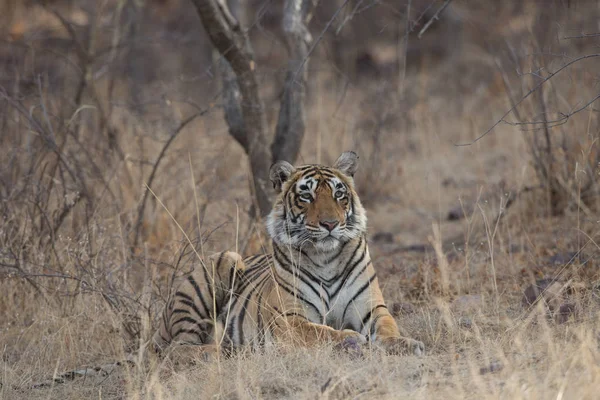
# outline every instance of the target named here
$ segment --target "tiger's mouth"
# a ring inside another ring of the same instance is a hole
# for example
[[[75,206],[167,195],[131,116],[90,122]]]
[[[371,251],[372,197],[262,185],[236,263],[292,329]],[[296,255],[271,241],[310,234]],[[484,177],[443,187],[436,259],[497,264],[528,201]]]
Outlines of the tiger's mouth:
[[[340,242],[342,241],[340,237],[337,237],[333,235],[329,234],[329,235],[322,239],[321,240],[321,241],[326,242]]]
[[[328,235],[317,240],[312,240],[312,244],[317,251],[322,252],[328,253],[336,250],[344,242],[343,237],[339,236],[337,237],[332,234],[328,234]]]
[[[311,238],[314,243],[322,242],[326,242],[330,243],[335,242],[343,242],[344,240],[346,230],[344,226],[343,228],[337,228],[331,231],[321,230],[317,232],[311,232]]]

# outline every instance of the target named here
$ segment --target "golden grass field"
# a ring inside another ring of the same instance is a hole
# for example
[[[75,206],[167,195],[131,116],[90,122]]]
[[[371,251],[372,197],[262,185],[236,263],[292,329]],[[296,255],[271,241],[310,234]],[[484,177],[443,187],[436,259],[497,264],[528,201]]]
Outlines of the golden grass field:
[[[402,330],[426,344],[425,356],[389,356],[368,347],[361,358],[337,351],[329,343],[309,350],[283,347],[212,360],[198,359],[194,366],[157,362],[139,344],[151,335],[181,251],[190,239],[205,254],[231,249],[243,253],[262,250],[255,234],[262,225],[251,221],[247,160],[242,149],[228,134],[217,95],[218,84],[204,72],[190,74],[192,60],[172,57],[177,48],[158,48],[161,77],[137,86],[121,77],[111,84],[99,66],[80,103],[72,106],[74,74],[63,71],[64,79],[53,84],[51,68],[58,68],[36,44],[36,35],[12,31],[2,43],[2,88],[9,96],[0,98],[0,353],[0,399],[364,399],[429,398],[454,399],[595,399],[600,388],[600,223],[598,194],[600,121],[597,103],[592,103],[551,129],[553,169],[564,192],[560,212],[551,212],[554,197],[537,175],[531,146],[542,131],[522,131],[523,126],[502,124],[472,145],[463,147],[491,127],[511,106],[510,97],[519,98],[535,85],[535,72],[543,78],[577,56],[597,53],[598,37],[558,40],[566,33],[597,32],[598,3],[591,1],[551,15],[556,19],[547,58],[535,58],[536,6],[530,5],[508,17],[504,8],[454,6],[453,11],[463,23],[459,37],[443,30],[430,33],[446,35],[445,46],[461,45],[443,55],[414,43],[416,62],[384,72],[351,75],[332,65],[331,43],[325,41],[311,59],[305,135],[298,163],[332,163],[343,150],[355,150],[361,158],[355,182],[368,213],[370,250],[384,295]],[[549,120],[578,108],[598,94],[598,62],[593,58],[577,63],[544,85]],[[256,50],[270,130],[277,120],[281,60],[267,33],[258,32]],[[154,164],[174,128],[199,108],[209,110],[184,128],[169,147],[156,172],[140,229],[141,241],[134,247],[135,221]],[[108,364],[132,356],[138,365],[38,388],[31,387],[65,371]],[[378,66],[409,52],[398,41],[375,40],[365,46]],[[534,305],[523,301],[527,287],[546,278],[554,282]],[[539,105],[533,96],[518,106],[523,120],[539,120]],[[523,54],[519,77],[504,50],[503,39]],[[40,7],[28,10],[42,25],[51,19]],[[142,113],[130,107],[131,95],[147,102]],[[104,105],[110,129],[101,126],[99,104]],[[46,33],[67,37],[54,20]],[[83,15],[77,7],[63,10],[70,19]],[[591,179],[592,195],[584,198],[581,189]],[[117,133],[110,145],[104,134],[112,129]],[[6,98],[20,99],[24,113]],[[358,49],[340,57],[350,59],[365,49]],[[15,49],[27,41],[29,48],[21,54]],[[448,219],[450,212],[465,214],[462,218]],[[45,134],[58,146],[53,151]]]

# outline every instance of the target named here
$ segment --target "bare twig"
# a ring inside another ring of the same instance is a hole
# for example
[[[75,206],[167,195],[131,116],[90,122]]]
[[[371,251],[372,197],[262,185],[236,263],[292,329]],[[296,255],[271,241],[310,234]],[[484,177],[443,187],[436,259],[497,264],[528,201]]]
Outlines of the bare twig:
[[[297,76],[302,70],[304,64],[312,54],[326,33],[330,28],[333,23],[337,18],[339,14],[346,6],[350,0],[345,0],[342,4],[336,11],[326,25],[322,31],[314,42],[312,46],[308,52],[305,58],[299,66],[294,75],[295,80]]]
[[[408,53],[409,38],[409,34],[411,27],[411,22],[410,18],[411,10],[411,0],[409,0],[407,4],[406,11],[405,33],[404,37],[402,41],[403,45],[403,57],[401,63],[402,66],[400,78],[400,96],[404,96],[404,88],[406,76]]]
[[[571,36],[562,37],[563,40],[576,39],[585,38],[596,37],[600,37],[600,33],[586,33],[582,32],[581,35]]]
[[[57,158],[62,162],[63,166],[69,174],[73,181],[79,183],[82,194],[89,198],[89,193],[84,182],[78,179],[77,175],[54,140],[51,134],[45,129],[40,121],[31,114],[21,102],[9,96],[4,87],[0,86],[0,98],[4,99],[28,121],[32,129],[39,134],[44,143],[52,152],[56,154]]]
[[[523,122],[524,120],[516,106],[516,102],[514,98],[509,84],[509,80],[505,70],[498,59],[495,60],[497,66],[501,73],[502,78],[505,91],[512,108],[513,106],[515,116],[519,122]],[[539,153],[534,145],[532,140],[526,137],[527,144],[536,164],[541,165],[540,163],[541,161]]]
[[[32,279],[32,275],[23,270],[19,261],[17,257],[14,257],[14,263],[8,264],[9,263],[0,262],[0,267],[13,269],[17,272],[12,274],[13,276],[20,277],[26,280],[42,298],[47,304],[51,304],[49,299],[36,282]]]
[[[565,113],[559,112],[560,117],[552,120],[540,121],[520,121],[518,122],[504,121],[504,123],[514,126],[533,125],[546,125],[551,128],[557,126],[561,125],[567,122],[574,115],[584,110],[599,99],[600,99],[600,93],[599,93],[583,105],[569,112]]]
[[[550,80],[555,76],[572,65],[583,60],[593,58],[600,57],[600,53],[595,53],[578,57],[565,64],[557,70],[549,75],[541,81],[527,93],[507,111],[503,115],[500,119],[495,122],[489,129],[470,142],[464,143],[456,143],[455,146],[469,146],[477,142],[488,134],[500,124],[508,122],[504,119],[544,84]],[[585,108],[581,108],[579,111],[583,110]],[[575,113],[571,113],[571,116]]]
[[[152,186],[158,168],[168,149],[182,130],[189,124],[197,118],[207,113],[210,108],[192,115],[180,123],[178,127],[173,132],[161,150],[154,164],[146,185],[148,187]],[[138,214],[134,227],[135,233],[132,251],[137,247],[139,239],[141,223],[143,218],[146,205],[149,193],[146,189],[139,207]]]
[[[432,17],[423,27],[418,34],[418,36],[419,40],[422,36],[430,26],[431,25],[432,25],[435,20],[439,20],[439,18],[441,14],[446,8],[450,3],[453,0],[446,0],[443,4],[435,13]]]

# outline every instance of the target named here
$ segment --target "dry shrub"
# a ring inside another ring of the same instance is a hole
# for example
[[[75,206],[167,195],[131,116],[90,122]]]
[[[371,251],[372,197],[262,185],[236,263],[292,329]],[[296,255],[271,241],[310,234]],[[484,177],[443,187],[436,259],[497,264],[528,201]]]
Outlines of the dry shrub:
[[[501,121],[517,126],[523,131],[531,158],[531,163],[536,176],[543,189],[539,203],[544,205],[543,210],[550,215],[558,215],[568,211],[582,211],[588,218],[598,211],[598,180],[600,173],[600,126],[595,106],[598,95],[597,79],[592,72],[598,69],[600,55],[595,52],[594,37],[577,34],[562,25],[573,11],[556,3],[553,7],[540,5],[529,10],[534,17],[530,23],[530,34],[521,36],[519,44],[506,42],[512,59],[511,68],[515,69],[522,84],[511,83],[507,65],[497,61],[502,71],[505,86],[511,106],[512,121],[504,116]],[[586,14],[577,14],[581,19],[581,28],[593,23],[598,16],[593,12]]]

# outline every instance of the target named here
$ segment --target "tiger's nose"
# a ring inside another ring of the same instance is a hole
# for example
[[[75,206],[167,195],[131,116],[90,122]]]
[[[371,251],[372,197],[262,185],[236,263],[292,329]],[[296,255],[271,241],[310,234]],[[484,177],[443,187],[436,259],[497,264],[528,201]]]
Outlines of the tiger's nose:
[[[324,227],[330,232],[337,226],[339,222],[334,220],[335,221],[320,221],[320,225]]]

